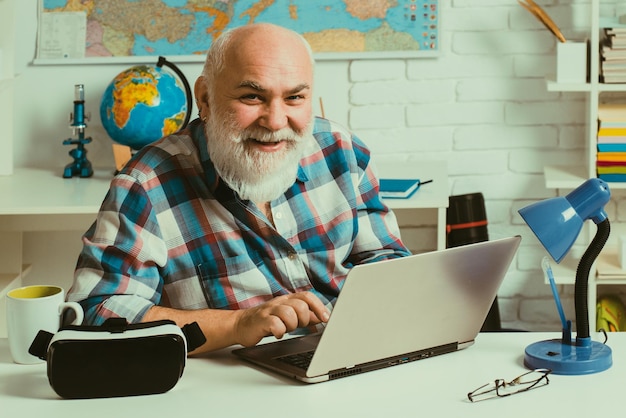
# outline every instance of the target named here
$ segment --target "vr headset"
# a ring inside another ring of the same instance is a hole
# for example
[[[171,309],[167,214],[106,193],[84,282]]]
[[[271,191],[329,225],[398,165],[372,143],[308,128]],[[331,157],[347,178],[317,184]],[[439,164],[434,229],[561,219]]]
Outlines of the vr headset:
[[[63,398],[102,398],[164,393],[173,388],[182,376],[186,362],[187,354],[203,344],[206,340],[196,321],[181,328],[172,321],[168,320],[134,324],[129,324],[125,318],[111,318],[99,326],[70,325],[62,327],[57,333],[53,334],[46,331],[39,331],[30,348],[29,352],[47,362],[47,374],[49,382],[56,393]]]

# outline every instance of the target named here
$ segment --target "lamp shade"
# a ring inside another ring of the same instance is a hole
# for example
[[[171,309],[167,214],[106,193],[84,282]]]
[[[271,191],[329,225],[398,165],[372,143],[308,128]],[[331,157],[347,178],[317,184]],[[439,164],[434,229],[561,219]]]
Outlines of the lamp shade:
[[[560,262],[568,252],[581,231],[583,223],[589,218],[597,224],[608,218],[603,208],[610,199],[610,191],[608,185],[603,180],[593,177],[564,197],[557,197],[541,201],[520,209],[519,213],[555,261]]]

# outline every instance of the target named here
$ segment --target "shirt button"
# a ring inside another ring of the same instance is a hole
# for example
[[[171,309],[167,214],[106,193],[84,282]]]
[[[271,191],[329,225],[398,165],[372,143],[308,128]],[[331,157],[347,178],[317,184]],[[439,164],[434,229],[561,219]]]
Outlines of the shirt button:
[[[297,259],[297,253],[295,252],[289,252],[288,257],[292,261]]]
[[[277,219],[282,219],[283,215],[282,212],[276,212],[274,216]]]

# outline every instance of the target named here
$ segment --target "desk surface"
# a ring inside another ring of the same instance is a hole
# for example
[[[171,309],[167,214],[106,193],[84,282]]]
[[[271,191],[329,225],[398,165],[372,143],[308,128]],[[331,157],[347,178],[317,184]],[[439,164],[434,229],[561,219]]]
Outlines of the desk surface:
[[[619,414],[619,407],[624,408],[624,382],[626,378],[626,333],[609,334],[608,344],[613,350],[613,367],[601,373],[581,376],[551,376],[548,386],[506,398],[493,399],[473,404],[467,400],[466,393],[496,378],[512,378],[526,371],[522,364],[524,349],[530,343],[549,338],[558,338],[560,334],[544,333],[490,333],[478,335],[476,344],[462,351],[333,381],[310,385],[292,382],[244,363],[225,350],[205,356],[189,359],[182,378],[172,390],[165,394],[122,398],[82,400],[64,400],[57,397],[47,381],[45,364],[25,366],[11,363],[6,339],[0,339],[0,413],[1,417],[44,416],[51,418],[94,417],[108,417],[113,414],[128,417],[167,417],[200,415],[214,417],[383,417],[506,417],[585,416],[606,416],[610,412]]]

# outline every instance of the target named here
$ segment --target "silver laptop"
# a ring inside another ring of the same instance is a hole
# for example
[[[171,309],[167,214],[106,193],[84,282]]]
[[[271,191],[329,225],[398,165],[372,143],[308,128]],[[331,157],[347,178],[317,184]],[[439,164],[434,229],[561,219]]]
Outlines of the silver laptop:
[[[353,375],[456,351],[470,346],[479,332],[520,243],[521,236],[507,238],[473,244],[385,261],[355,266],[349,273],[323,332],[234,350],[234,354],[253,363],[307,383],[315,383]]]

